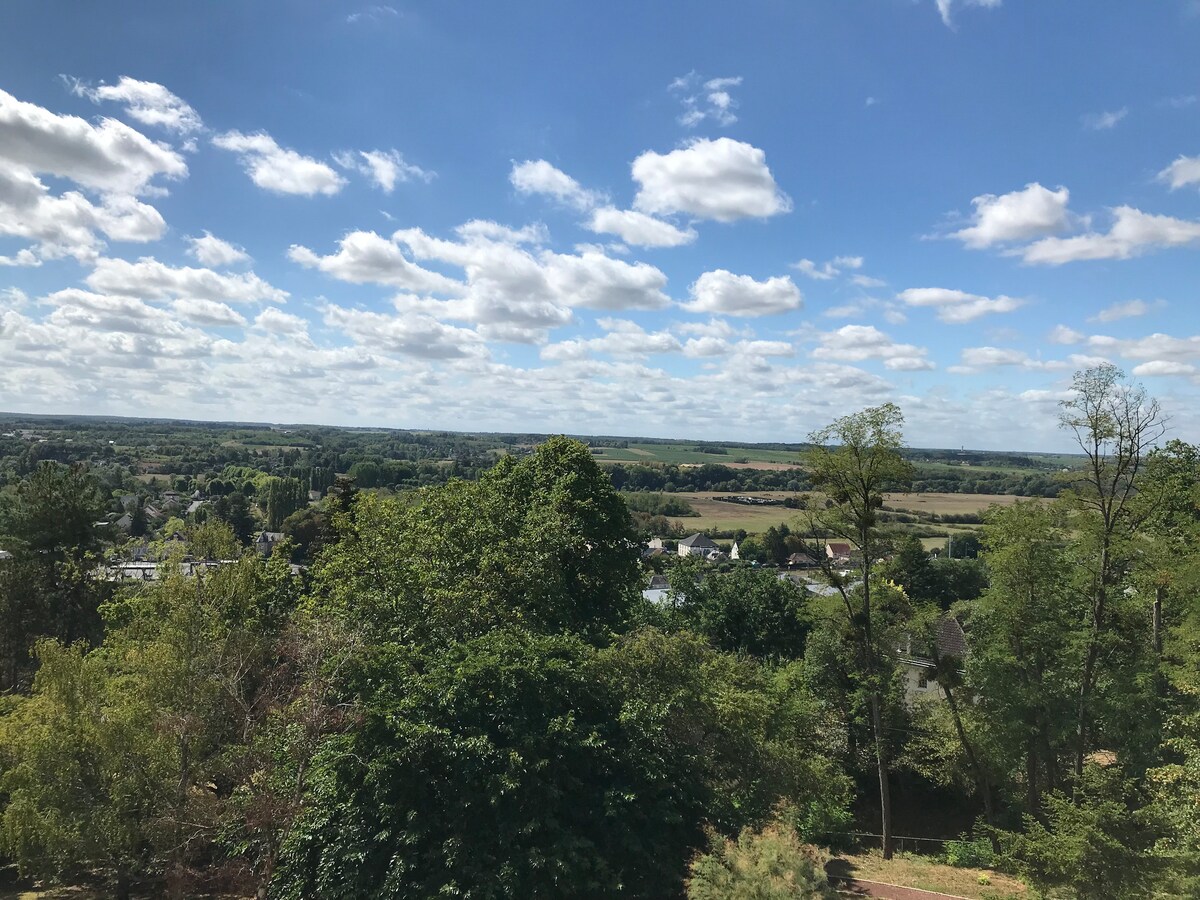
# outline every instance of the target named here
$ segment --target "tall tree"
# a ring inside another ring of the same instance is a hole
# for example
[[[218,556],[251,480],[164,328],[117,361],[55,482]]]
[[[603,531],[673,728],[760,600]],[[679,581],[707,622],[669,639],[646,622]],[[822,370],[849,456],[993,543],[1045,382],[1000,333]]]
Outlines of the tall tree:
[[[370,627],[413,642],[446,641],[480,634],[506,621],[537,631],[575,631],[599,638],[624,622],[631,610],[640,576],[637,544],[626,506],[584,444],[564,438],[552,438],[523,460],[506,457],[476,482],[455,480],[404,498],[361,495],[349,511],[332,514],[341,536],[337,545],[327,546],[317,576],[327,600]]]
[[[781,580],[772,569],[740,568],[725,574],[711,574],[696,583],[696,570],[686,564],[676,566],[671,576],[672,584],[680,584],[680,610],[682,621],[691,629],[705,636],[718,650],[749,654],[759,658],[779,660],[797,659],[803,656],[805,639],[811,627],[806,607],[806,592],[790,580]]]
[[[1121,369],[1108,363],[1075,373],[1071,397],[1061,403],[1061,425],[1071,432],[1087,460],[1067,497],[1076,514],[1081,560],[1088,568],[1089,622],[1076,705],[1074,772],[1081,777],[1085,760],[1091,745],[1098,662],[1108,640],[1113,637],[1114,605],[1121,578],[1129,564],[1132,538],[1147,519],[1147,511],[1135,502],[1136,482],[1149,450],[1165,432],[1166,421],[1159,405],[1142,386],[1129,383]]]
[[[983,742],[990,751],[989,771],[1006,775],[1008,784],[1023,789],[1025,811],[1039,816],[1042,796],[1061,785],[1065,774],[1059,762],[1068,759],[1071,745],[1070,724],[1081,656],[1078,635],[1086,603],[1071,583],[1072,561],[1068,540],[1071,533],[1062,508],[1028,500],[1005,508],[995,507],[988,513],[985,529],[986,560],[991,576],[990,586],[980,598],[964,606],[972,638],[972,651],[967,661],[965,691],[974,701],[966,711],[987,735]]]
[[[824,552],[813,552],[822,561],[824,577],[839,593],[858,648],[858,662],[868,697],[880,795],[882,846],[885,859],[893,856],[889,775],[890,765],[883,710],[886,676],[877,611],[872,604],[874,566],[887,549],[887,539],[879,527],[878,513],[885,490],[905,487],[912,481],[913,467],[901,456],[903,415],[899,407],[889,403],[846,416],[810,436],[812,448],[805,457],[813,487],[824,494],[831,504],[811,513],[814,535],[837,536],[854,544],[860,569],[848,578],[834,569]]]
[[[36,639],[47,636],[67,642],[100,640],[101,626],[98,609],[109,588],[94,577],[100,543],[96,522],[105,508],[97,481],[81,466],[68,467],[54,462],[44,462],[12,492],[0,495],[0,545],[14,555],[0,569],[0,689],[27,687],[32,668],[31,650]]]

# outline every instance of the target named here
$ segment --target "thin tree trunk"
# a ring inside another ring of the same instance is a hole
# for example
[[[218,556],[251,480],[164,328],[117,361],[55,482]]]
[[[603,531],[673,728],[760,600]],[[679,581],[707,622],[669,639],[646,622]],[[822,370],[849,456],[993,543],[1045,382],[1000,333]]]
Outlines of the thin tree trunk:
[[[1038,817],[1040,809],[1040,795],[1038,791],[1036,736],[1031,732],[1027,737],[1026,750],[1026,779],[1027,803],[1029,814]]]
[[[880,688],[876,680],[879,674],[875,656],[871,600],[871,557],[869,536],[864,529],[859,535],[859,551],[862,555],[863,635],[864,668],[870,681],[870,700],[873,736],[875,745],[880,793],[881,815],[881,848],[884,860],[889,860],[893,857],[889,763],[882,718],[882,700]]]
[[[1088,739],[1089,713],[1099,649],[1099,641],[1105,598],[1104,589],[1102,585],[1098,590],[1093,606],[1091,633],[1085,657],[1079,692],[1076,721],[1076,742],[1074,764],[1074,772],[1077,777],[1082,775],[1085,760],[1088,750]]]
[[[938,680],[946,699],[958,737],[972,769],[984,808],[985,821],[989,827],[995,827],[995,815],[990,780],[974,750],[965,730],[953,691],[948,683],[943,683]],[[933,653],[936,671],[941,672],[941,659],[935,646]],[[994,836],[991,836],[994,847],[998,852],[999,847]]]
[[[1152,608],[1152,632],[1153,648],[1156,655],[1161,658],[1163,651],[1162,618],[1163,601],[1166,590],[1162,585],[1157,585],[1155,591],[1155,596]]]
[[[1110,564],[1110,552],[1107,533],[1101,552],[1100,567],[1092,607],[1091,633],[1085,657],[1079,694],[1076,723],[1076,742],[1074,768],[1076,778],[1082,775],[1085,757],[1088,751],[1088,725],[1089,711],[1099,650],[1099,640],[1102,629],[1106,598],[1106,590]],[[1106,516],[1106,529],[1109,527]]]
[[[884,860],[890,860],[893,855],[891,820],[891,804],[888,756],[883,731],[881,708],[881,699],[879,691],[872,689],[870,703],[877,762],[877,768],[880,790],[881,814],[881,847]]]

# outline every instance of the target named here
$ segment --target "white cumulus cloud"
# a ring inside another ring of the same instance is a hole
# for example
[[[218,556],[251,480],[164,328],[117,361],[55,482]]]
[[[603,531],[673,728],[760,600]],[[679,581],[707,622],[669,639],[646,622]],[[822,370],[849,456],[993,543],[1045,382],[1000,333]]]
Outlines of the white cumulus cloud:
[[[632,176],[640,186],[633,205],[639,210],[653,214],[685,213],[698,218],[729,222],[742,218],[764,218],[791,211],[791,200],[779,188],[767,165],[764,151],[749,144],[725,137],[714,140],[702,139],[693,141],[683,148],[663,154],[648,150],[636,158],[632,165]]]
[[[172,267],[146,256],[135,262],[114,258],[100,258],[85,281],[93,290],[113,295],[146,299],[184,298],[246,304],[263,302],[284,303],[288,296],[287,292],[274,287],[253,273],[223,274],[208,269],[189,267]]]
[[[898,296],[899,300],[911,307],[932,307],[941,321],[953,324],[970,322],[989,314],[1012,312],[1024,304],[1023,300],[1002,295],[993,298],[971,294],[958,290],[939,288],[914,288],[902,291]]]
[[[186,238],[189,245],[188,253],[198,260],[202,265],[210,267],[225,267],[237,264],[250,262],[251,258],[243,249],[212,235],[209,231],[205,230],[202,236],[198,237],[190,236]]]
[[[812,355],[815,359],[855,362],[870,360],[880,360],[887,369],[901,371],[920,371],[936,368],[927,358],[927,349],[915,345],[894,342],[887,334],[870,325],[847,325],[832,332],[821,334],[819,346],[813,350]]]
[[[594,233],[618,235],[626,244],[643,247],[673,247],[692,243],[698,235],[693,228],[681,229],[668,222],[634,210],[622,210],[611,207],[603,207],[593,211],[587,226]]]
[[[17,265],[39,265],[42,259],[54,259],[69,256],[85,261],[93,260],[105,244],[103,237],[118,241],[145,242],[159,239],[165,231],[166,223],[157,209],[128,194],[107,194],[97,203],[75,190],[55,197],[41,180],[23,166],[0,166],[0,234],[32,241],[32,247],[19,250],[8,262]]]
[[[520,194],[542,194],[580,210],[588,210],[602,200],[602,194],[586,189],[577,181],[545,160],[539,159],[514,163],[510,175],[510,182]]]
[[[1002,195],[986,194],[975,197],[972,201],[974,212],[971,225],[951,234],[967,246],[976,249],[988,247],[998,243],[1021,241],[1057,233],[1067,229],[1072,221],[1068,211],[1069,191],[1064,186],[1052,191],[1035,182],[1026,185],[1024,189]]]
[[[1097,131],[1111,130],[1128,115],[1129,111],[1128,107],[1123,107],[1119,110],[1088,114],[1080,118],[1086,128]]]
[[[738,120],[734,111],[738,105],[731,93],[731,88],[742,86],[742,76],[718,77],[704,80],[694,71],[672,80],[668,90],[678,95],[683,108],[678,118],[679,123],[687,127],[695,127],[708,119],[723,127],[733,124]]]
[[[936,0],[936,6],[944,24],[950,28],[954,27],[952,15],[953,7],[957,4],[987,8],[999,8],[1004,0]]]
[[[795,311],[803,306],[802,294],[788,276],[775,276],[760,282],[747,275],[737,275],[723,269],[703,273],[690,287],[692,300],[682,306],[690,312],[740,316],[761,316]]]
[[[1189,376],[1197,374],[1197,368],[1194,364],[1163,360],[1154,360],[1134,366],[1131,373],[1136,377],[1161,376]]]
[[[272,137],[264,132],[247,134],[234,130],[217,135],[212,140],[214,146],[237,154],[244,169],[257,186],[274,193],[312,196],[317,194],[332,195],[340,192],[346,181],[328,164],[278,145]]]
[[[0,89],[0,163],[7,163],[32,173],[47,174],[71,180],[85,188],[107,194],[140,194],[147,191],[158,176],[177,179],[187,175],[188,169],[183,157],[169,147],[151,140],[129,126],[114,119],[103,119],[97,126],[75,116],[61,116],[39,106],[20,100]]]
[[[1095,316],[1088,320],[1103,323],[1145,315],[1155,309],[1159,309],[1165,306],[1165,302],[1160,300],[1150,303],[1140,299],[1113,304],[1099,311]]]
[[[356,284],[370,283],[388,285],[415,292],[460,293],[463,287],[451,278],[425,269],[406,258],[396,243],[373,232],[355,231],[344,236],[339,242],[338,253],[321,257],[305,246],[293,245],[288,252],[289,258],[303,266],[317,269],[339,280]]]
[[[1091,232],[1066,238],[1048,237],[1013,252],[1022,256],[1024,262],[1031,264],[1058,265],[1081,260],[1128,259],[1156,249],[1180,247],[1200,243],[1200,222],[1146,213],[1129,206],[1119,206],[1112,210],[1115,219],[1108,233]]]
[[[1167,167],[1158,174],[1158,179],[1168,184],[1172,190],[1191,185],[1200,185],[1200,156],[1188,157],[1181,155]]]
[[[201,298],[185,297],[171,302],[172,309],[183,318],[200,326],[246,326],[246,319],[225,303]]]

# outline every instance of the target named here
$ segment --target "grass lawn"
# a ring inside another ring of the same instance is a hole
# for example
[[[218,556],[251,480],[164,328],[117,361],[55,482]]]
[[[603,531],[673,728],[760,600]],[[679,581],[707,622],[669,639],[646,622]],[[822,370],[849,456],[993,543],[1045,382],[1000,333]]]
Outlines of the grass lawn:
[[[1029,895],[1025,885],[1013,877],[985,869],[959,868],[948,866],[914,854],[897,853],[891,861],[884,861],[878,850],[860,854],[843,854],[833,858],[828,867],[829,872],[875,881],[949,894],[976,900],[1025,900]],[[980,884],[980,876],[985,876],[989,884]]]

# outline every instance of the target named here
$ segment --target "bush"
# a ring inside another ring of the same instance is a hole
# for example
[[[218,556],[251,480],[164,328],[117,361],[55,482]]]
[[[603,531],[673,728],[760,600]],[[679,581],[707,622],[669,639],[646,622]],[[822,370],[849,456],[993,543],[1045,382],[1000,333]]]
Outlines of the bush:
[[[946,841],[942,858],[947,865],[962,868],[978,868],[991,867],[994,861],[992,849],[990,843],[986,838],[980,839],[967,839],[965,835],[959,840]]]
[[[697,857],[692,863],[687,888],[687,900],[814,900],[836,896],[829,886],[823,868],[823,857],[815,847],[803,844],[791,826],[776,822],[759,831],[744,828],[736,841],[721,839],[714,834],[710,851]]]

